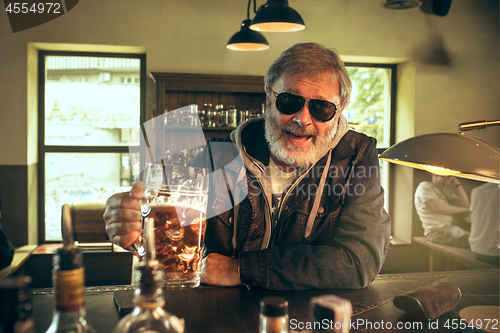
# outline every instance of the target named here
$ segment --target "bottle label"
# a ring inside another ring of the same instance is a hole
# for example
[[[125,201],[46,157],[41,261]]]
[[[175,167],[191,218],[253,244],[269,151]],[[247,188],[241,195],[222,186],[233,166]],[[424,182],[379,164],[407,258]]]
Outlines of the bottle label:
[[[84,306],[84,266],[75,270],[59,271],[54,272],[53,275],[56,299],[56,310],[64,312],[78,310]]]

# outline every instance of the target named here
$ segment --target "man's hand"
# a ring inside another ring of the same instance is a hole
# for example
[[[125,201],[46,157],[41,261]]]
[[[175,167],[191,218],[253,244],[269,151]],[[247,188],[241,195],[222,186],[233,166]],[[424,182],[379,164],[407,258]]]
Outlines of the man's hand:
[[[238,274],[239,260],[228,257],[216,253],[212,253],[203,259],[201,273],[201,282],[212,285],[227,286],[235,286],[241,284],[240,278]]]
[[[119,193],[108,198],[103,216],[106,226],[106,231],[111,241],[116,244],[125,248],[138,240],[139,234],[142,227],[141,200],[144,190],[142,182],[135,183],[130,192]]]

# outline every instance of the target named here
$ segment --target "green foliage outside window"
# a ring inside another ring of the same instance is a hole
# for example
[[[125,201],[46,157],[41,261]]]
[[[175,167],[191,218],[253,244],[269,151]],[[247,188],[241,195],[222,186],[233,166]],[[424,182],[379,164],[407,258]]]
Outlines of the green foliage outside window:
[[[347,69],[353,84],[353,89],[349,106],[345,109],[343,113],[351,125],[355,130],[376,138],[379,146],[388,146],[388,138],[385,134],[384,128],[390,125],[388,114],[386,111],[388,103],[388,73],[389,69],[383,68],[355,67],[348,67]]]

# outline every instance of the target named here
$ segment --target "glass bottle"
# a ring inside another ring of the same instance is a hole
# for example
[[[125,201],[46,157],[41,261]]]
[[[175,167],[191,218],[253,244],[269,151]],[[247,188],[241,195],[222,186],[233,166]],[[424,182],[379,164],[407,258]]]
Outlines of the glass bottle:
[[[286,299],[281,297],[265,297],[260,302],[259,329],[259,333],[289,333],[288,301]]]
[[[234,106],[230,106],[229,111],[228,127],[237,127],[238,123],[238,119],[237,112],[236,108]]]
[[[54,252],[53,259],[52,282],[55,294],[55,298],[52,321],[46,333],[94,333],[96,332],[89,324],[86,317],[86,311],[84,303],[84,276],[83,255],[79,249],[73,246],[73,234],[71,225],[71,219],[68,205],[63,205],[62,212],[63,246]]]
[[[32,311],[31,296],[29,289],[29,287],[32,281],[32,278],[28,276],[14,276],[1,281],[0,282],[0,332],[23,333],[35,333],[34,322]]]
[[[145,253],[144,260],[140,262],[134,273],[134,308],[132,312],[123,317],[115,327],[112,333],[175,333],[184,332],[184,320],[177,317],[163,310],[165,302],[163,291],[164,284],[163,279],[163,269],[159,262],[155,260],[154,235],[152,219],[145,219],[144,234],[144,245],[146,249]]]

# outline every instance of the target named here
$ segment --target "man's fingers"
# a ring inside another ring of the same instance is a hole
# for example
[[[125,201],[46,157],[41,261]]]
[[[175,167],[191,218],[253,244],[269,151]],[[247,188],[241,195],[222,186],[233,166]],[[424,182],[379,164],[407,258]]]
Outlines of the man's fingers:
[[[109,235],[113,235],[113,236],[130,234],[131,233],[140,231],[142,227],[142,223],[140,222],[112,222],[106,226],[106,231]]]
[[[128,208],[133,209],[140,210],[141,204],[140,196],[139,198],[132,197],[131,192],[122,192],[124,193],[119,193],[112,196],[108,198],[106,205],[106,209],[119,209]]]
[[[111,241],[116,244],[125,247],[133,243],[138,239],[139,233],[142,227],[141,200],[144,190],[142,182],[136,182],[133,186],[130,192],[126,192],[115,194],[108,198],[103,216],[106,226],[106,231]]]
[[[142,215],[140,211],[141,210],[131,209],[122,209],[117,208],[113,209],[106,209],[104,216],[109,225],[109,223],[118,222],[134,222],[141,221],[142,219]]]
[[[142,181],[137,181],[133,186],[130,192],[130,196],[135,199],[141,199],[144,191],[144,186]]]
[[[139,232],[136,231],[125,235],[115,235],[112,240],[112,242],[124,248],[128,247],[129,245],[134,243],[137,242],[139,236]]]

